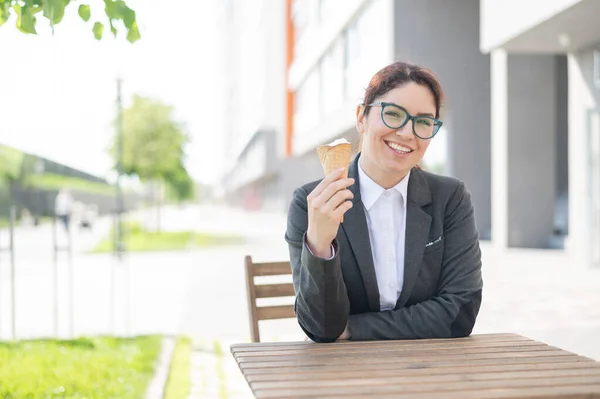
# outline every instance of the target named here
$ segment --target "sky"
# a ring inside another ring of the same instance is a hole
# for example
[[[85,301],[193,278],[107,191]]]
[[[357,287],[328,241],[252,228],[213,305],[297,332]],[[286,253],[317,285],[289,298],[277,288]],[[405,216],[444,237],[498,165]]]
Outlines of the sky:
[[[187,150],[189,171],[193,178],[204,183],[214,183],[223,169],[223,133],[218,118],[213,117],[218,110],[210,95],[219,89],[219,42],[215,39],[218,28],[213,17],[215,0],[179,0],[174,7],[164,7],[167,2],[156,0],[127,0],[135,11],[143,39],[133,44],[128,43],[123,34],[115,39],[106,27],[104,40],[95,41],[91,29],[94,21],[103,17],[101,8],[92,8],[92,19],[86,23],[77,16],[77,2],[70,5],[62,22],[56,26],[53,36],[45,18],[38,17],[38,35],[26,35],[16,30],[14,16],[0,28],[0,63],[3,71],[0,86],[0,143],[33,153],[100,176],[107,176],[111,166],[111,160],[106,151],[114,133],[112,125],[116,109],[116,77],[123,78],[123,99],[126,107],[134,93],[145,95],[173,105],[177,119],[185,124],[192,141]],[[91,2],[92,7],[102,2]]]

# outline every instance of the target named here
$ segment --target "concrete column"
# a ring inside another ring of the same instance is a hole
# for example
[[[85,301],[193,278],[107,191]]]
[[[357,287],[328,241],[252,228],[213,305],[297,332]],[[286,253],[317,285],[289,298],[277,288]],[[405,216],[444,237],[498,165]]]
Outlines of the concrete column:
[[[491,209],[490,180],[491,176],[490,153],[490,55],[480,53],[480,0],[454,0],[450,1],[430,0],[395,0],[395,54],[397,59],[410,61],[430,68],[439,76],[445,94],[444,119],[445,129],[443,134],[447,134],[447,164],[446,173],[464,181],[470,193],[474,205],[476,222],[481,237],[489,240],[491,225]]]
[[[599,244],[591,241],[590,211],[591,207],[590,196],[590,177],[588,137],[588,114],[589,110],[600,107],[600,91],[593,85],[593,55],[591,51],[568,55],[569,105],[569,234],[566,249],[579,264],[589,264],[591,255],[590,246]]]
[[[557,108],[555,79],[556,75],[556,57],[546,55],[509,55],[495,52],[492,56],[492,146],[493,178],[492,184],[493,222],[493,240],[501,247],[545,248],[553,231],[556,190],[556,116]]]
[[[505,51],[500,49],[491,52],[491,139],[492,146],[491,157],[491,169],[492,183],[491,187],[492,199],[492,232],[491,237],[495,246],[499,248],[508,248],[508,242],[508,116],[508,87],[507,64],[508,56]]]

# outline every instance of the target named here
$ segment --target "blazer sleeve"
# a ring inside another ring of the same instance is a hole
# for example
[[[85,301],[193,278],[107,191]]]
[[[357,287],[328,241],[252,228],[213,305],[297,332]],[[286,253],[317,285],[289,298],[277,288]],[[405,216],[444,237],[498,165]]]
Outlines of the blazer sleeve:
[[[296,295],[295,308],[296,316],[299,324],[309,338],[316,342],[333,342],[342,334],[347,324],[349,311],[349,302],[341,271],[339,247],[336,239],[334,243],[334,256],[330,259],[324,259],[313,255],[306,245],[306,234],[308,226],[307,197],[308,193],[302,188],[295,190],[289,209],[285,238],[289,246],[290,258],[293,277],[293,283]]]
[[[478,233],[475,225],[474,212],[469,193],[462,182],[457,185],[457,189],[446,207],[444,229],[444,244],[442,266],[437,295],[426,301],[396,310],[371,313],[356,314],[349,317],[349,327],[352,340],[397,339],[407,339],[464,337],[471,334],[481,303],[483,283],[481,273],[481,256]]]

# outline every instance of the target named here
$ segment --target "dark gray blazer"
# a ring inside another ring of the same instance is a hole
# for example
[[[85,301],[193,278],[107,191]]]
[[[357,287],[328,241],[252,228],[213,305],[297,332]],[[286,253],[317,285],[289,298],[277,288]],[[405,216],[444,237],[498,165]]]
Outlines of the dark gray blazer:
[[[289,209],[285,238],[288,243],[296,295],[295,308],[298,322],[309,338],[318,342],[333,342],[340,336],[348,323],[352,340],[441,338],[448,337],[461,337],[470,335],[480,308],[482,292],[481,255],[470,195],[462,182],[453,178],[436,175],[414,168],[411,172],[408,188],[407,202],[404,285],[394,310],[380,312],[379,294],[364,208],[361,201],[358,170],[359,155],[350,163],[349,176],[356,180],[349,189],[354,193],[353,206],[345,215],[334,243],[336,254],[332,260],[326,260],[312,255],[304,243],[308,223],[307,196],[320,181],[309,183],[295,190]]]

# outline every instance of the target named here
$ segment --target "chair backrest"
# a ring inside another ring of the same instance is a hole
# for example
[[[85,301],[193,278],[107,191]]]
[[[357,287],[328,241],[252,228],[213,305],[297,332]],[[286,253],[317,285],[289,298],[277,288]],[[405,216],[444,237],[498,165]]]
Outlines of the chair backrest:
[[[255,277],[260,276],[283,276],[292,274],[290,262],[279,262],[257,263],[253,262],[251,256],[245,256],[245,263],[248,304],[251,336],[252,342],[260,342],[259,323],[260,320],[266,320],[290,318],[295,318],[294,305],[264,306],[257,306],[257,299],[295,296],[295,292],[292,283],[256,284]]]

